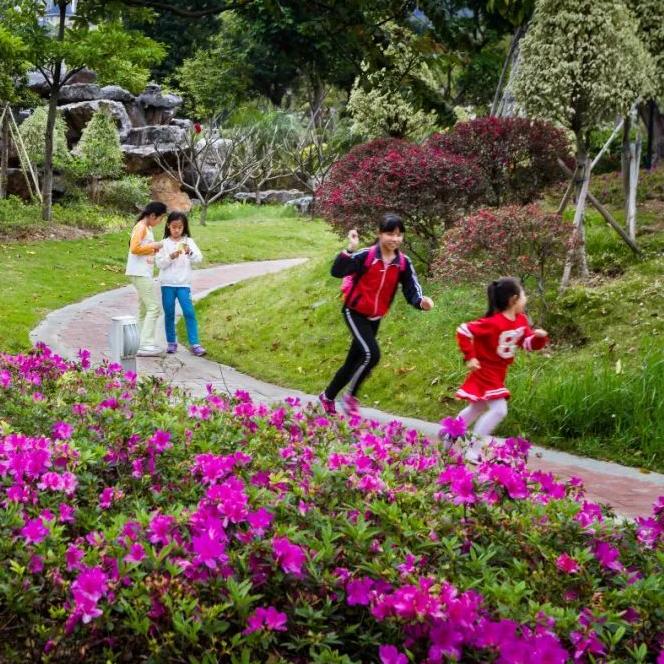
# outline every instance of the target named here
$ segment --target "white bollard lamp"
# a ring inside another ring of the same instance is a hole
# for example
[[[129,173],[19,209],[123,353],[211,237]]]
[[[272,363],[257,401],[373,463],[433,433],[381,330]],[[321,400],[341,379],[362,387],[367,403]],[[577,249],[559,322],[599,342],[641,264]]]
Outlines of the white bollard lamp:
[[[124,370],[136,373],[136,353],[140,344],[140,336],[136,319],[134,316],[121,316],[113,317],[109,335],[109,339],[111,362],[121,364]]]

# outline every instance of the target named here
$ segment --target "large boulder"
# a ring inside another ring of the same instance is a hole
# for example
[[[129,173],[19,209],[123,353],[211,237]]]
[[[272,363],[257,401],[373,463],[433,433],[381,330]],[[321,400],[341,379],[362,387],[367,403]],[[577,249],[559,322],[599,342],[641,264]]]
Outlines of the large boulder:
[[[125,162],[125,167],[128,172],[147,175],[160,172],[161,169],[157,160],[158,156],[173,162],[175,156],[180,149],[185,135],[185,130],[179,127],[171,125],[164,126],[151,126],[132,128],[121,146]]]
[[[313,203],[313,197],[310,195],[306,195],[299,198],[293,199],[285,203],[285,205],[295,208],[300,214],[309,214]]]
[[[193,125],[192,121],[188,119],[179,118],[175,118],[171,120],[170,124],[181,128],[187,131],[191,130]]]
[[[20,168],[8,168],[7,191],[8,195],[15,195],[27,201],[31,200],[31,187],[33,195],[35,193],[32,178],[29,186],[23,172]],[[54,176],[52,190],[53,196],[53,200],[59,200],[67,191],[67,179],[56,173]]]
[[[258,197],[261,203],[277,203],[284,204],[290,201],[302,198],[304,196],[304,192],[294,189],[289,190],[266,190],[259,192]],[[235,200],[243,202],[250,202],[255,203],[257,199],[256,192],[239,192],[234,195]]]
[[[150,185],[151,189],[151,199],[166,204],[169,210],[175,210],[183,212],[189,212],[192,207],[192,202],[188,195],[180,189],[180,184],[169,175],[162,172],[152,176]]]
[[[67,104],[85,101],[95,100],[101,98],[101,88],[95,84],[81,83],[63,86],[60,91],[58,100],[58,104]]]
[[[91,100],[64,105],[60,109],[68,126],[68,130],[67,137],[70,144],[77,142],[81,135],[82,131],[96,111],[103,109],[107,110],[115,120],[117,126],[121,141],[124,141],[131,131],[132,127],[129,117],[125,108],[122,103],[116,101],[106,100]]]
[[[29,187],[24,174],[20,168],[9,168],[7,174],[7,194],[17,196],[25,200],[30,200],[31,196]]]
[[[45,98],[49,96],[50,86],[42,73],[37,70],[33,70],[27,73],[28,81],[27,86],[32,91]],[[78,84],[95,84],[97,76],[94,71],[87,69],[82,69],[74,74],[67,82],[66,86]],[[62,74],[65,75],[67,70],[64,67]]]
[[[145,119],[147,125],[164,125],[169,123],[175,116],[177,111],[182,104],[182,97],[169,93],[163,94],[159,85],[151,83],[146,88],[137,98],[137,103],[141,106]]]
[[[42,73],[35,70],[27,73],[27,87],[33,92],[42,97],[48,97],[50,86]]]
[[[101,88],[100,93],[100,98],[120,102],[127,104],[135,101],[135,96],[124,88],[116,85],[108,85]]]
[[[142,127],[132,128],[125,138],[124,143],[139,146],[150,145],[157,146],[173,144],[179,145],[183,143],[185,136],[185,130],[179,126],[171,125],[150,125]]]
[[[97,82],[97,76],[96,72],[87,68],[83,68],[77,72],[67,81],[71,84],[89,84]]]

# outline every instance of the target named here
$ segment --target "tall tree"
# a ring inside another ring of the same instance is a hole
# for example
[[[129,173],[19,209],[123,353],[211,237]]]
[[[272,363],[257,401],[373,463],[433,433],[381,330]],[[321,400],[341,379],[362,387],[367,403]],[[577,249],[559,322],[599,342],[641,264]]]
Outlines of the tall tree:
[[[9,104],[16,102],[20,99],[27,68],[25,45],[19,37],[13,34],[4,26],[0,24],[0,162],[0,198],[5,198],[7,194],[7,188],[10,130]]]
[[[187,58],[191,58],[195,52],[208,46],[212,37],[218,33],[220,20],[224,14],[216,13],[205,17],[205,20],[186,17],[174,12],[155,7],[156,11],[150,12],[146,15],[129,15],[124,18],[125,28],[138,31],[149,37],[166,45],[167,53],[163,60],[152,67],[151,75],[154,80],[162,81],[173,75],[175,71]],[[191,11],[211,9],[210,0],[172,0],[170,3],[173,7]]]
[[[43,206],[42,217],[50,221],[52,209],[53,157],[53,133],[61,88],[69,82],[75,74],[87,67],[94,69],[100,82],[116,83],[137,92],[148,82],[149,66],[164,56],[164,49],[160,44],[138,33],[124,29],[121,23],[120,4],[98,0],[78,0],[75,16],[71,19],[66,13],[72,0],[56,0],[58,15],[55,27],[44,20],[45,3],[40,0],[0,0],[0,11],[8,28],[21,37],[27,48],[26,60],[42,74],[49,91],[48,114],[46,126],[42,189]]]
[[[637,34],[636,21],[620,0],[539,0],[529,30],[522,42],[522,61],[512,86],[518,102],[532,115],[557,121],[574,132],[576,143],[576,166],[579,179],[575,220],[575,256],[568,256],[562,287],[568,284],[574,257],[583,277],[588,275],[583,214],[590,174],[590,165],[588,157],[589,132],[600,123],[625,114],[637,98],[647,92],[652,74],[651,61]]]

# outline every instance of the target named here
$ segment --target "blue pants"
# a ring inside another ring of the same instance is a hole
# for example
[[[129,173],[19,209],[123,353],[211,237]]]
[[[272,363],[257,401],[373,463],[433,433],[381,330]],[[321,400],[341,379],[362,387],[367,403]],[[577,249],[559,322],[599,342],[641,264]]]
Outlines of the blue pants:
[[[177,300],[180,304],[185,321],[189,343],[193,345],[199,344],[198,327],[194,308],[191,297],[191,291],[190,287],[181,287],[161,286],[163,310],[164,308],[166,338],[168,343],[176,343],[175,314],[175,304]]]

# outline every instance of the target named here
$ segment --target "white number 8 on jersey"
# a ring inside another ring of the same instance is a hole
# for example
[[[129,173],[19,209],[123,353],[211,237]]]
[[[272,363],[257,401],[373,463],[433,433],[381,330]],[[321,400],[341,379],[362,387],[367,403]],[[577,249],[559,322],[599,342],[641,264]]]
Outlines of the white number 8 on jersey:
[[[516,329],[502,332],[499,337],[496,352],[498,356],[504,359],[509,359],[514,358],[518,344],[524,334],[525,328],[521,327]]]

